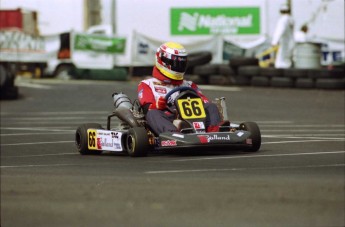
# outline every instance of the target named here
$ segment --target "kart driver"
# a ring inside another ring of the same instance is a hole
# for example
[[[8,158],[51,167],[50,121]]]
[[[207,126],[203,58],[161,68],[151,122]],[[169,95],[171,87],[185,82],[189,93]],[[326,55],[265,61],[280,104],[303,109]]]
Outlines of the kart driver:
[[[203,101],[206,114],[206,123],[205,121],[206,132],[218,132],[220,126],[230,125],[228,121],[224,122],[221,121],[221,117],[216,104],[209,102],[208,98],[204,96],[196,84],[191,81],[184,80],[184,76],[187,66],[187,57],[188,55],[185,49],[181,44],[173,42],[166,42],[157,49],[155,59],[155,65],[153,69],[152,78],[146,79],[141,81],[138,86],[138,96],[140,104],[144,110],[146,121],[154,133],[158,135],[163,132],[173,132],[178,131],[175,125],[172,123],[176,116],[166,109],[167,103],[165,96],[168,92],[177,87],[190,87],[194,89]],[[178,95],[178,91],[172,95],[168,101],[169,104],[174,104],[174,100]]]

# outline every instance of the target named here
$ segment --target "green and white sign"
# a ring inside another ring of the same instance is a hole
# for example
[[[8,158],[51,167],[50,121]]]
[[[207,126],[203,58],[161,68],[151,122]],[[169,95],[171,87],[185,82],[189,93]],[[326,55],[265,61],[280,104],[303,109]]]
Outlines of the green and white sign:
[[[173,8],[170,10],[171,30],[171,35],[200,35],[223,34],[250,35],[255,35],[260,34],[260,7],[232,7],[230,8]]]
[[[107,53],[112,54],[119,53],[123,54],[125,51],[125,42],[126,42],[125,38],[119,38],[103,36],[99,36],[84,34],[77,34],[75,35],[74,48],[75,50],[88,51],[94,51]]]

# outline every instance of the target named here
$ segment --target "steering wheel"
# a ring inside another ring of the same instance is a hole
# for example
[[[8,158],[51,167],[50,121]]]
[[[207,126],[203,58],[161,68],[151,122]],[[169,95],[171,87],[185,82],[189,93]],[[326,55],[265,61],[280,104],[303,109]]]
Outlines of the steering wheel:
[[[180,92],[187,91],[191,91],[195,93],[197,93],[196,90],[190,87],[184,86],[180,86],[182,87],[177,87],[173,89],[169,92],[166,94],[165,99],[167,101],[168,101],[171,95],[179,91]]]
[[[171,95],[179,91],[180,92],[187,91],[191,91],[195,93],[197,93],[196,90],[190,87],[184,86],[180,86],[182,87],[177,87],[173,89],[169,92],[166,94],[165,99],[167,103]],[[174,109],[173,109],[167,105],[167,110],[172,113],[176,114],[176,110]]]

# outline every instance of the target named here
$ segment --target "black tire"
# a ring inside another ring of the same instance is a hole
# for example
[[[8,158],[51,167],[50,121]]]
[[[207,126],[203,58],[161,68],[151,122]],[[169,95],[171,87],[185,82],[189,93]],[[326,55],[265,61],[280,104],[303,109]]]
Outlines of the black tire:
[[[241,66],[247,66],[251,65],[258,66],[259,64],[259,62],[257,58],[239,57],[233,57],[235,58],[231,58],[229,62],[230,67],[231,67],[237,75],[238,71],[238,68]]]
[[[265,87],[270,86],[270,79],[269,77],[255,76],[253,78],[252,76],[251,84],[252,86],[256,86]]]
[[[283,70],[285,71],[283,72],[284,76],[284,77],[301,78],[307,78],[309,73],[309,70],[307,69],[288,68]]]
[[[344,79],[332,78],[318,78],[316,81],[315,86],[316,88],[327,89],[345,89],[345,77]]]
[[[2,65],[0,65],[0,86],[1,90],[5,88],[4,87],[8,79],[8,72],[7,72],[5,67]]]
[[[231,75],[235,75],[235,73],[232,68],[229,67],[231,66],[224,64],[220,64],[218,70],[220,75],[231,76]]]
[[[230,77],[229,76],[221,75],[210,75],[208,79],[209,80],[209,84],[212,85],[230,85],[231,83]]]
[[[200,75],[190,74],[185,74],[184,77],[184,79],[188,81],[192,81],[197,84],[207,84],[208,82],[208,78],[206,77],[201,77]]]
[[[314,88],[315,84],[314,80],[311,78],[297,78],[295,83],[295,87],[298,88]]]
[[[213,74],[218,74],[218,65],[206,64],[207,65],[203,65],[195,66],[193,72],[193,73],[201,76],[207,76]]]
[[[251,136],[249,137],[252,141],[252,145],[246,149],[246,151],[253,152],[255,152],[259,150],[261,146],[261,134],[260,130],[258,126],[255,122],[244,122],[240,125],[240,129],[251,132]]]
[[[0,67],[0,77],[1,82],[0,91],[0,99],[13,100],[18,99],[19,95],[18,88],[19,87],[15,86],[15,74],[9,71],[7,71],[5,67],[1,66]]]
[[[234,57],[232,58],[231,58],[229,62],[230,66],[243,66],[254,65],[258,66],[259,62],[260,61],[256,58],[248,57]]]
[[[272,87],[276,87],[287,88],[294,87],[294,78],[286,77],[272,77],[271,80],[271,85]]]
[[[203,65],[209,63],[212,59],[212,53],[207,51],[202,51],[198,52],[190,53],[188,56],[188,64],[187,66],[188,68],[200,65]]]
[[[150,148],[149,140],[146,129],[142,127],[134,127],[129,129],[126,141],[126,146],[128,154],[132,157],[142,157],[147,156],[148,152]]]
[[[280,77],[284,76],[284,72],[283,69],[279,68],[270,67],[266,68],[261,68],[260,73],[261,76],[270,77]]]
[[[317,79],[320,78],[345,78],[344,71],[344,69],[337,68],[331,69],[324,68],[322,69],[313,69],[309,70],[309,72],[308,76],[311,78]]]
[[[234,84],[241,86],[245,86],[250,85],[251,81],[252,78],[250,77],[240,75],[236,75],[232,78],[234,79]]]
[[[76,131],[75,137],[75,141],[78,152],[83,155],[88,155],[101,154],[102,152],[103,151],[95,150],[89,150],[88,147],[88,137],[87,130],[91,128],[92,129],[103,129],[101,125],[97,123],[88,123],[79,126]]]
[[[15,87],[8,87],[3,94],[1,94],[2,97],[1,98],[9,100],[14,100],[19,98],[19,91],[18,87],[14,86]]]
[[[238,69],[238,75],[245,76],[249,76],[251,77],[255,76],[259,76],[260,74],[260,67],[258,66],[240,66]]]

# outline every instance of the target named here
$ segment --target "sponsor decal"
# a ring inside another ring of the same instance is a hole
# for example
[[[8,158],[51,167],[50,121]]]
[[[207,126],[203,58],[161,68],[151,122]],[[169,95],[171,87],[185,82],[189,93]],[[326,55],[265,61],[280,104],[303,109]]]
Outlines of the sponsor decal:
[[[102,145],[101,138],[97,138],[97,149],[102,149]]]
[[[105,147],[111,147],[109,148],[113,147],[113,141],[110,142],[106,139],[108,138],[101,139],[103,138],[97,138],[97,141],[98,145],[97,143],[98,147],[100,144],[100,148]]]
[[[141,89],[138,94],[139,99],[142,99],[143,97],[143,89]]]
[[[252,139],[248,138],[247,140],[246,138],[246,144],[251,145],[252,145]]]
[[[202,122],[193,122],[193,125],[194,129],[198,130],[205,129],[204,123]]]
[[[119,139],[119,134],[122,135],[118,132],[111,132],[112,138]]]
[[[166,141],[161,141],[161,145],[162,147],[173,146],[177,146],[176,140],[164,140]]]
[[[238,131],[237,136],[241,137],[244,133],[243,132],[239,132]]]
[[[166,94],[167,92],[166,88],[162,87],[156,87],[155,85],[154,89],[155,87],[155,90],[157,93]]]
[[[230,135],[224,136],[220,136],[216,134],[217,135],[198,135],[198,137],[201,143],[209,143],[213,141],[230,141]]]
[[[204,144],[205,143],[209,143],[208,138],[208,136],[204,135],[206,136],[202,135],[199,135],[198,137],[200,141],[200,142]]]
[[[174,134],[171,136],[182,138],[184,138],[184,135],[182,134]]]

